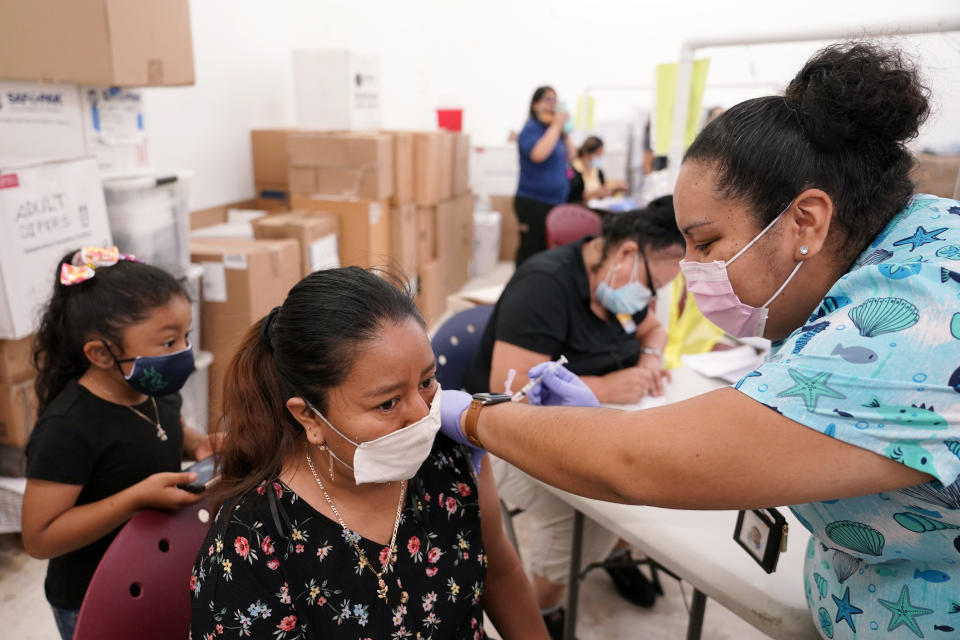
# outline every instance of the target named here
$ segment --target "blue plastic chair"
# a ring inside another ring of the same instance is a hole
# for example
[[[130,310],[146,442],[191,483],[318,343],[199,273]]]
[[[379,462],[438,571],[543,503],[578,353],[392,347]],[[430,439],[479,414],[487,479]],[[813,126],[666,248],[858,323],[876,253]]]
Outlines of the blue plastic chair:
[[[463,376],[480,345],[483,334],[493,310],[493,305],[480,305],[457,313],[447,320],[437,331],[430,343],[437,358],[437,379],[443,389],[461,389]],[[523,510],[517,509],[510,509],[504,502],[500,501],[501,512],[504,526],[509,540],[519,556],[520,552],[512,519]]]
[[[437,359],[437,379],[443,389],[461,389],[463,376],[480,345],[483,334],[493,310],[493,305],[480,305],[457,313],[442,324],[433,337],[431,344]]]

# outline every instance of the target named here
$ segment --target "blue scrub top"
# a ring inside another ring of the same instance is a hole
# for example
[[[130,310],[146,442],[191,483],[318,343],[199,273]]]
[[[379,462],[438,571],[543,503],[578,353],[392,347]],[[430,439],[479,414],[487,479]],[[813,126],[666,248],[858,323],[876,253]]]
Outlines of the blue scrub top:
[[[549,127],[538,120],[530,119],[518,135],[518,144],[520,168],[520,175],[517,193],[519,197],[535,200],[555,205],[567,202],[570,187],[567,172],[566,144],[560,139],[552,152],[542,163],[534,163],[530,158],[531,151]]]
[[[869,496],[792,506],[794,514],[813,535],[807,549],[804,583],[808,607],[823,638],[836,639],[960,637],[960,441],[960,202],[919,194],[890,223],[827,294],[815,313],[771,354],[764,364],[735,385],[739,391],[796,421],[829,436],[866,449],[932,475],[937,480],[929,484]]]

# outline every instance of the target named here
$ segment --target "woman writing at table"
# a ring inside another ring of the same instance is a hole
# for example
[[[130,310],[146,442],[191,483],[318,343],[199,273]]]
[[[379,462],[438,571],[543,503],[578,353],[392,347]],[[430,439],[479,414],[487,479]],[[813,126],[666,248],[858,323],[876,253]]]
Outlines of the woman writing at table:
[[[781,95],[750,100],[731,108],[703,130],[687,152],[675,190],[677,221],[688,242],[683,271],[704,315],[735,336],[764,335],[775,342],[767,361],[735,386],[664,407],[633,414],[600,409],[545,409],[516,403],[487,406],[452,393],[445,397],[445,431],[456,435],[461,424],[471,440],[546,482],[581,495],[613,501],[690,509],[749,509],[788,504],[813,536],[807,550],[804,584],[813,621],[826,639],[928,637],[960,627],[960,286],[960,202],[913,193],[911,156],[906,146],[928,114],[927,90],[899,53],[862,42],[828,47],[812,57]],[[548,404],[595,404],[591,390],[571,373],[549,371],[533,399]]]
[[[566,355],[569,369],[581,375],[602,402],[630,404],[639,402],[646,394],[660,395],[665,375],[662,356],[667,334],[655,316],[655,292],[678,275],[684,240],[676,224],[671,196],[652,202],[648,209],[612,215],[605,221],[601,236],[587,238],[538,254],[523,264],[509,281],[492,314],[478,350],[464,377],[464,387],[471,392],[502,391],[510,370],[517,372],[511,387],[518,389],[527,382],[526,371],[536,364]],[[500,495],[512,506],[522,508],[532,521],[530,560],[534,589],[548,628],[559,637],[565,615],[559,604],[567,583],[574,510],[518,469],[494,457],[492,467]],[[621,595],[636,605],[650,607],[656,599],[653,587],[634,566],[607,569]],[[584,556],[587,562],[600,561],[615,547],[617,536],[589,520],[586,528]],[[624,545],[615,552],[616,556],[629,556]]]
[[[601,199],[611,195],[616,191],[625,190],[625,185],[618,181],[607,181],[603,169],[604,144],[600,137],[590,136],[583,143],[577,152],[577,157],[572,160],[571,165],[573,175],[570,179],[570,192],[567,200],[572,203],[586,203],[594,199]]]

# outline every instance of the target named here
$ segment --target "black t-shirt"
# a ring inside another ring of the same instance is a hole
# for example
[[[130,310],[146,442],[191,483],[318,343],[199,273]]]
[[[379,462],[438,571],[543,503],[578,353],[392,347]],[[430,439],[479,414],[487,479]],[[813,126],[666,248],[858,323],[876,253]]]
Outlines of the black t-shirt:
[[[184,436],[180,420],[181,399],[179,393],[156,399],[160,422],[169,437],[165,442],[158,439],[156,428],[130,409],[101,399],[73,379],[52,402],[40,417],[30,437],[26,450],[27,478],[83,486],[76,502],[77,506],[95,502],[117,493],[157,472],[180,471]],[[88,585],[101,558],[116,535],[119,528],[91,544],[50,560],[45,581],[46,597],[53,606],[69,609],[79,609]],[[148,417],[154,418],[153,403],[149,401],[134,407]]]
[[[566,367],[578,375],[599,376],[637,364],[641,350],[635,332],[628,334],[612,313],[602,320],[591,309],[589,280],[582,257],[583,244],[593,238],[587,237],[577,241],[536,255],[523,263],[508,283],[497,303],[486,328],[479,348],[464,376],[464,388],[471,393],[489,391],[489,379],[494,342],[500,340],[531,351],[548,355],[552,360],[564,355],[570,360]],[[634,322],[639,325],[647,315],[647,308],[634,315]],[[502,387],[491,391],[502,392]]]
[[[573,168],[573,176],[570,180],[570,192],[568,198],[568,202],[575,203],[582,203],[584,200],[585,185],[582,173]],[[599,180],[601,185],[605,185],[605,176],[602,170],[598,171]]]

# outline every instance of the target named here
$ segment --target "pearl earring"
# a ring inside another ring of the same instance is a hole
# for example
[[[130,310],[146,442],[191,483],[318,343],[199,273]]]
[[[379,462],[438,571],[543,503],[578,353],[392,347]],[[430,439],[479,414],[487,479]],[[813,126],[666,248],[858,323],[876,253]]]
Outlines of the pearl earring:
[[[800,247],[799,252],[802,255],[807,255],[809,252],[809,248],[804,245]]]

